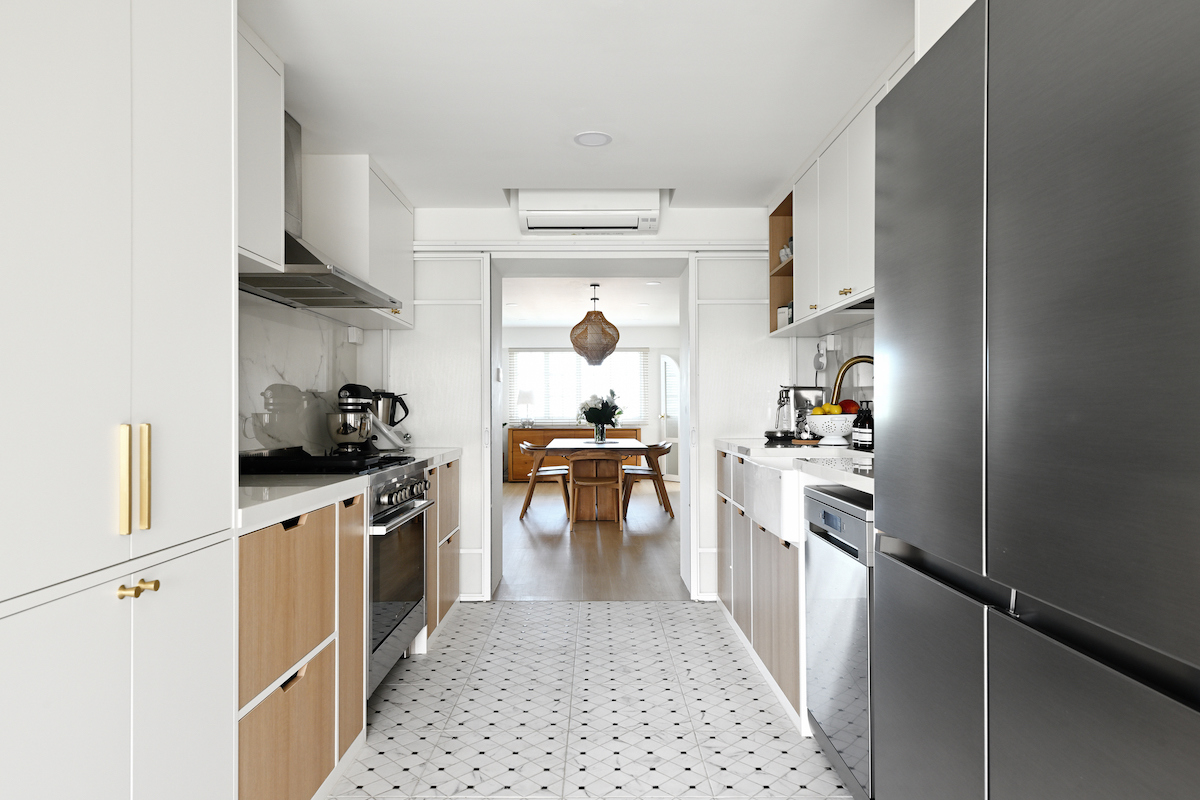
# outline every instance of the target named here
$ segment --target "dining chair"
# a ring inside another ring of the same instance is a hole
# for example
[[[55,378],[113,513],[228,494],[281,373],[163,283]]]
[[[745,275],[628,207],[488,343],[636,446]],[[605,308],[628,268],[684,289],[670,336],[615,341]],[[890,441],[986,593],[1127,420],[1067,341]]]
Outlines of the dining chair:
[[[570,508],[570,530],[573,532],[578,512],[578,491],[579,487],[610,488],[616,492],[616,514],[619,530],[623,531],[623,516],[621,508],[622,497],[624,493],[624,473],[621,467],[621,462],[625,456],[619,453],[593,450],[581,450],[566,455],[569,473],[568,478],[571,487]],[[595,462],[596,472],[600,472],[600,462],[615,462],[614,474],[606,476],[588,476],[579,474],[579,469],[589,462]]]
[[[650,479],[653,483],[659,504],[665,507],[670,516],[674,518],[673,510],[668,497],[666,487],[661,475],[661,458],[669,453],[673,447],[672,443],[664,441],[653,445],[647,445],[646,462],[652,461],[660,468],[656,471],[652,466],[624,466],[623,470],[625,483],[623,493],[622,514],[626,516],[634,484],[639,480]]]
[[[526,442],[520,442],[519,447],[521,454],[534,457],[534,465],[530,472],[528,486],[523,505],[518,519],[523,519],[531,502],[535,488],[540,478],[551,478],[557,481],[561,489],[565,509],[569,516],[571,507],[567,484],[568,468],[560,466],[556,467],[542,467],[538,466],[543,460],[546,447],[533,445]]]

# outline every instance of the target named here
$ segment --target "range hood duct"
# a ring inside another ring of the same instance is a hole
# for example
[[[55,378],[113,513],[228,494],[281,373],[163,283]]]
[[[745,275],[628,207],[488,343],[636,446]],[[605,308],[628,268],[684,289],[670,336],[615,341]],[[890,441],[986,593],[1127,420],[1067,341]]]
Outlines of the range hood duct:
[[[336,265],[318,249],[301,238],[302,228],[301,180],[302,174],[301,128],[294,118],[285,113],[285,202],[284,271],[239,272],[239,287],[248,292],[292,307],[320,309],[388,309],[399,311],[402,307],[401,301],[390,296]]]

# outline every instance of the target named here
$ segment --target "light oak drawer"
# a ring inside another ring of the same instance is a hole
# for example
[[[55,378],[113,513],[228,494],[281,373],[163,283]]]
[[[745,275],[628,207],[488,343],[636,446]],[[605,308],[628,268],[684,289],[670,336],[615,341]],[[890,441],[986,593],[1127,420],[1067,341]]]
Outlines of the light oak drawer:
[[[460,592],[460,553],[459,534],[456,533],[438,547],[438,621],[440,622],[459,596]]]
[[[295,519],[243,536],[239,540],[239,706],[245,705],[334,632],[335,584],[335,506],[328,506]]]
[[[335,648],[331,642],[285,683],[265,698],[239,722],[239,800],[310,800],[334,767]]]
[[[365,708],[364,688],[365,622],[364,570],[365,566],[364,495],[337,504],[338,524],[338,570],[339,574],[338,633],[339,692],[338,755],[342,756],[363,728]]]

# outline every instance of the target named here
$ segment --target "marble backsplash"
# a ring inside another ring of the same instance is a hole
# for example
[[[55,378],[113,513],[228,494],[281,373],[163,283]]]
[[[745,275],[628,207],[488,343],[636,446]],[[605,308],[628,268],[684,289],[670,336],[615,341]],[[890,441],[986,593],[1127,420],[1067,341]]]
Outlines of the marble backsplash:
[[[347,342],[347,326],[310,312],[281,305],[244,292],[239,292],[239,450],[246,450],[300,445],[313,454],[324,452],[333,445],[326,429],[326,414],[336,410],[336,392],[343,384],[357,381],[357,345]],[[265,394],[276,398],[269,409]]]

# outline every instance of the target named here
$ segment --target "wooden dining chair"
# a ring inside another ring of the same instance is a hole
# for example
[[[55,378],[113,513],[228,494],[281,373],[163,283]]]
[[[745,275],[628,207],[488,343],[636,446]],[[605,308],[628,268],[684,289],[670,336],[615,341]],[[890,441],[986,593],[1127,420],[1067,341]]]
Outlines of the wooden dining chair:
[[[564,508],[569,516],[571,505],[567,485],[568,467],[539,467],[544,458],[545,447],[533,445],[526,442],[521,442],[519,448],[522,454],[534,458],[534,463],[529,475],[529,483],[519,519],[523,519],[531,502],[535,488],[540,478],[550,478],[556,480],[560,486],[563,498]]]
[[[565,456],[568,462],[569,480],[571,489],[570,506],[570,530],[573,531],[578,513],[578,491],[580,487],[609,488],[616,492],[615,500],[616,514],[619,530],[623,531],[623,520],[621,510],[621,503],[624,492],[624,474],[621,463],[624,456],[619,453],[594,450],[575,451]],[[585,464],[594,463],[596,473],[601,471],[600,462],[615,462],[614,474],[606,476],[591,476],[578,474],[580,470]]]
[[[668,442],[661,442],[656,444],[647,446],[646,458],[649,463],[652,459],[655,466],[659,466],[657,472],[652,466],[623,466],[624,484],[622,507],[622,515],[626,517],[634,484],[640,480],[647,479],[652,480],[659,503],[664,507],[673,519],[675,517],[668,497],[666,487],[661,475],[661,458],[670,452],[673,445]]]

